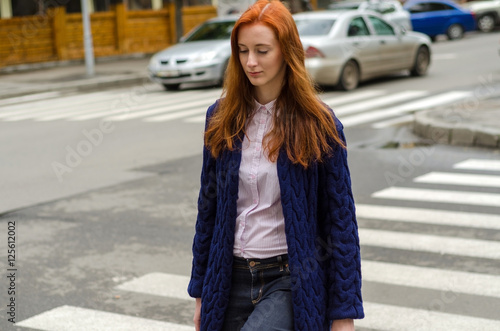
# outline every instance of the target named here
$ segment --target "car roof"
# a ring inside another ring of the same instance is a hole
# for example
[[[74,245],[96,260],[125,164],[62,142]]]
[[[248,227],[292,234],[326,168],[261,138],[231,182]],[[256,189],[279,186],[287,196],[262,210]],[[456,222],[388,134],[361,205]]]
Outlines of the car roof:
[[[209,19],[204,22],[230,22],[235,21],[239,19],[240,15],[226,15],[224,16],[220,16]]]
[[[360,15],[364,15],[368,14],[373,16],[382,17],[379,13],[372,11],[343,10],[325,10],[327,11],[311,12],[305,12],[297,13],[293,15],[294,19],[329,19],[340,20],[349,19],[352,17],[359,17]]]
[[[454,1],[448,0],[408,0],[408,1],[404,3],[404,7],[408,7],[410,5],[421,3],[442,3],[450,5],[454,7],[460,7]]]
[[[340,10],[338,11],[331,11],[309,12],[305,12],[297,13],[292,16],[295,18],[306,18],[325,19],[336,19],[340,16],[345,15],[347,15],[351,13],[356,13],[355,11],[347,10]]]

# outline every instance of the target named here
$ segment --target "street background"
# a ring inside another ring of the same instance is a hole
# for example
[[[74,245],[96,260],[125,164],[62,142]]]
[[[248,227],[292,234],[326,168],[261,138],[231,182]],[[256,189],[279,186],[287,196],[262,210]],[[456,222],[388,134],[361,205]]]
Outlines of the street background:
[[[15,222],[16,242],[16,325],[8,322],[7,276],[2,280],[0,330],[61,330],[60,323],[74,326],[73,330],[193,330],[192,318],[194,301],[187,297],[185,286],[189,276],[199,180],[205,109],[221,95],[221,88],[193,86],[174,93],[145,80],[148,58],[131,58],[97,63],[95,79],[84,78],[85,66],[79,65],[0,75],[3,96],[0,102],[1,241],[0,264],[7,274],[7,236],[9,222]],[[351,93],[325,89],[321,99],[330,101],[345,127],[354,194],[357,205],[361,244],[366,318],[355,322],[360,330],[500,330],[500,163],[499,147],[478,146],[456,133],[456,144],[443,144],[430,138],[451,132],[444,124],[474,126],[478,132],[494,138],[499,128],[500,58],[498,53],[500,33],[473,33],[458,41],[439,40],[432,45],[432,61],[428,76],[414,79],[403,74],[367,82]],[[429,137],[413,134],[417,116],[436,125]]]

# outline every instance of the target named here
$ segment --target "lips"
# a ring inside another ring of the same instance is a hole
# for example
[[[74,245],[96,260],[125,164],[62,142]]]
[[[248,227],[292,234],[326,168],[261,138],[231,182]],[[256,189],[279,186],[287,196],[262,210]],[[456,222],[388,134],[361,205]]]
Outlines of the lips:
[[[260,74],[262,73],[260,72],[248,72],[249,75],[253,77],[255,77],[259,75]]]

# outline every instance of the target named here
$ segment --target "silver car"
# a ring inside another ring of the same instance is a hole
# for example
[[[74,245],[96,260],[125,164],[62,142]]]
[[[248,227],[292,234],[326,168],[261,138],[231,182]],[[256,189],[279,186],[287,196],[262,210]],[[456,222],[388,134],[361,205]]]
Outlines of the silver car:
[[[431,61],[431,41],[429,37],[423,34],[411,31],[407,31],[403,28],[394,26],[376,13],[353,11],[326,11],[322,12],[311,12],[295,14],[294,17],[306,55],[306,66],[312,78],[320,85],[335,85],[344,90],[351,90],[356,88],[359,82],[373,78],[407,70],[414,76],[421,76],[426,74]]]
[[[149,75],[152,80],[161,84],[168,90],[178,90],[181,84],[198,82],[209,83],[221,83],[223,79],[224,73],[231,53],[230,42],[231,32],[238,16],[229,16],[216,18],[207,21],[194,29],[177,44],[159,52],[153,55],[148,66]]]

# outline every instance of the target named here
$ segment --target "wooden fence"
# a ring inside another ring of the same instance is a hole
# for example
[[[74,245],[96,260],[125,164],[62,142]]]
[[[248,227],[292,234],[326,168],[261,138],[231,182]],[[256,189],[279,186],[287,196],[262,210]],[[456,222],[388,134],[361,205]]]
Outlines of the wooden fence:
[[[82,14],[67,14],[64,7],[58,7],[49,10],[46,15],[38,16],[19,17],[0,20],[0,67],[37,62],[60,61],[80,59],[84,59]],[[94,13],[90,15],[93,39],[94,53],[96,57],[138,53],[153,53],[175,43],[176,36],[175,25],[175,10],[173,6],[159,10],[128,11],[123,4],[117,4],[111,11]],[[183,7],[183,29],[185,33],[202,22],[217,15],[215,7],[210,6]]]

